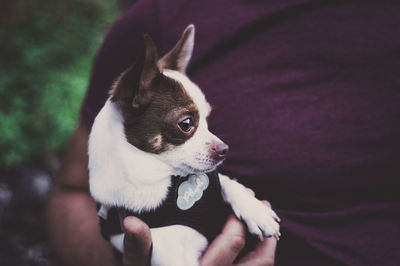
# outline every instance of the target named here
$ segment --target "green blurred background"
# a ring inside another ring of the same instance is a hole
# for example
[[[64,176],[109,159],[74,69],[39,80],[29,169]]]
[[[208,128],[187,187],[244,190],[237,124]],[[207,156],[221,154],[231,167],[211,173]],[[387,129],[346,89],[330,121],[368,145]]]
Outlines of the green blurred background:
[[[77,122],[81,104],[87,87],[93,60],[104,36],[114,20],[135,1],[130,0],[3,0],[0,3],[0,240],[0,265],[9,266],[23,266],[27,265],[46,266],[53,265],[45,239],[45,224],[43,215],[49,190],[60,166],[63,150],[69,137]]]
[[[0,164],[7,167],[13,167],[24,161],[35,159],[40,160],[58,153],[65,143],[76,123],[81,103],[84,96],[93,59],[106,31],[117,16],[134,1],[80,0],[2,0],[0,6],[0,52]]]

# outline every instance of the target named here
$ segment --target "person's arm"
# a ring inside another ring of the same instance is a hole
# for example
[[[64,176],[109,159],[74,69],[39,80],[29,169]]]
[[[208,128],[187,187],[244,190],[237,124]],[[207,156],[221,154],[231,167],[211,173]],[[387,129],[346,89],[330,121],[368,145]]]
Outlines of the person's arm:
[[[90,196],[88,188],[87,149],[88,133],[86,128],[80,123],[71,138],[67,149],[61,170],[55,181],[49,200],[47,209],[48,237],[55,256],[60,265],[116,265],[116,261],[111,246],[104,240],[99,232],[99,227],[95,203]]]

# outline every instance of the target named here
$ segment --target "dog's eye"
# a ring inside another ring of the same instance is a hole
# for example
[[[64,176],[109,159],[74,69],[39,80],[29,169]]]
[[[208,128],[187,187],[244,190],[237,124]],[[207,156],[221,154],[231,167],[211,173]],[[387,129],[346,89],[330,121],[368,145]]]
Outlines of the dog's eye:
[[[193,129],[194,125],[193,127],[193,122],[191,118],[187,118],[185,119],[179,123],[178,124],[179,128],[184,132],[186,133],[190,132]]]

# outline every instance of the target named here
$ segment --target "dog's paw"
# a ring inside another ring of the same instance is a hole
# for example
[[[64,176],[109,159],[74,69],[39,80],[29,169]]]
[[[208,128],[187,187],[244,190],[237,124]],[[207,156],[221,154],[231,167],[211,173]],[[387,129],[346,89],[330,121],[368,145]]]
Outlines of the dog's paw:
[[[256,235],[261,241],[265,237],[269,237],[273,236],[279,240],[280,234],[279,230],[280,228],[279,224],[280,220],[276,214],[271,208],[254,197],[250,195],[246,195],[240,200],[231,203],[232,208],[236,216],[240,219],[246,223],[248,230],[251,234]]]

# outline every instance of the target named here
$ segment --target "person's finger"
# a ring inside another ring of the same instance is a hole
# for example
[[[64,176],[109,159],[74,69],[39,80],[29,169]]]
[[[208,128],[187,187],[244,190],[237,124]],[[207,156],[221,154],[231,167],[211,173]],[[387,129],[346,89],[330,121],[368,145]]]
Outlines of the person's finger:
[[[150,251],[152,242],[151,237],[150,229],[144,222],[137,218],[132,216],[129,216],[124,219],[123,224],[125,231],[124,246],[124,250],[123,261],[124,265],[135,265],[139,266],[150,265]]]
[[[278,240],[274,237],[271,237],[266,239],[256,247],[256,252],[259,252],[260,254],[264,254],[267,259],[273,261],[275,258],[276,251],[277,245]]]
[[[215,266],[224,265],[229,265],[233,263],[237,256],[243,248],[245,244],[245,230],[244,226],[241,221],[237,219],[233,214],[228,219],[222,231],[210,245],[200,260],[200,265],[205,266],[211,265]]]
[[[258,243],[255,249],[255,250],[252,251],[246,254],[237,264],[240,266],[267,266],[274,265],[276,249],[277,245],[277,239],[273,237],[268,237],[270,238],[265,238],[262,242]]]

